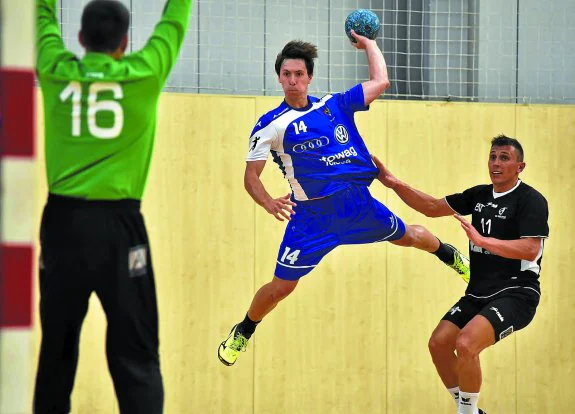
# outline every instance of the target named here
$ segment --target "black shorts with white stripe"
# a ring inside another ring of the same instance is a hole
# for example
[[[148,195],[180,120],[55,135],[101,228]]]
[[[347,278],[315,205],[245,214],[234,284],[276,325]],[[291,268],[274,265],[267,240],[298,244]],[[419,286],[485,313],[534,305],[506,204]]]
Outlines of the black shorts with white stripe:
[[[477,315],[481,315],[488,319],[495,331],[495,343],[514,332],[524,328],[533,320],[540,298],[539,293],[532,288],[519,287],[508,288],[489,296],[483,297],[477,297],[469,295],[463,296],[445,315],[442,319],[452,322],[461,329]]]

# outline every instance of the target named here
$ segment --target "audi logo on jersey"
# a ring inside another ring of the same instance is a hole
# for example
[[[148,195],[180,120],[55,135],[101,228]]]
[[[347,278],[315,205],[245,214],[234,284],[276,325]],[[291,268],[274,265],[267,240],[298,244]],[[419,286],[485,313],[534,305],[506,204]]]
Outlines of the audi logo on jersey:
[[[349,141],[349,137],[348,132],[344,125],[340,124],[338,125],[337,125],[334,132],[334,136],[337,141],[341,144],[345,144]]]
[[[309,150],[316,149],[323,147],[329,144],[329,139],[323,135],[322,137],[316,138],[296,145],[292,148],[295,153],[301,153],[305,152]]]

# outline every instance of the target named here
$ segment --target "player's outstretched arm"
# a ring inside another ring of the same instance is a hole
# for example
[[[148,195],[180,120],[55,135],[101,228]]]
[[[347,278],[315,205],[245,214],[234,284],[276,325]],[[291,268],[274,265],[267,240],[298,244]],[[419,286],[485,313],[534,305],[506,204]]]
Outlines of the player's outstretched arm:
[[[61,56],[66,54],[73,58],[73,54],[65,48],[61,35],[56,12],[57,0],[36,0],[36,38],[37,60],[36,66],[39,74],[47,72],[57,63],[61,60]]]
[[[401,181],[392,174],[375,155],[372,155],[372,159],[379,171],[378,176],[378,180],[385,186],[393,190],[408,206],[429,217],[440,217],[452,215],[455,213],[448,204],[445,199],[438,199],[433,197],[410,186],[406,183]]]
[[[256,161],[247,161],[244,178],[244,185],[246,190],[257,204],[261,206],[269,213],[275,217],[278,221],[290,220],[291,216],[296,213],[291,208],[297,204],[290,200],[290,194],[274,199],[269,195],[260,179],[261,172],[262,172],[266,162],[265,160],[260,160]]]
[[[372,40],[358,34],[352,30],[351,34],[357,42],[351,44],[358,49],[364,49],[366,53],[368,62],[368,68],[370,79],[362,84],[364,95],[365,104],[366,106],[370,104],[382,94],[390,86],[385,59],[375,40]]]

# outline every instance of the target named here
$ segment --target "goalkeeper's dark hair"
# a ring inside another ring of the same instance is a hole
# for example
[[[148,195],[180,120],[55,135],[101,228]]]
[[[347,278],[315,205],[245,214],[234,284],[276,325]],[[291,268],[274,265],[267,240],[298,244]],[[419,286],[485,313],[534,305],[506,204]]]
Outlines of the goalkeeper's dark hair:
[[[275,64],[275,71],[279,77],[282,64],[285,59],[303,59],[305,63],[308,75],[312,77],[314,68],[314,59],[318,57],[317,50],[317,46],[310,43],[298,40],[294,40],[287,43],[282,50],[277,56]]]
[[[499,147],[504,146],[511,146],[516,149],[517,157],[519,162],[523,162],[524,156],[524,152],[522,147],[518,140],[514,138],[508,137],[502,134],[500,134],[492,139],[491,143],[491,147],[495,146]]]
[[[123,39],[127,34],[130,22],[130,12],[123,4],[115,0],[92,0],[84,7],[81,20],[81,32],[83,39],[84,46],[90,51],[106,53],[113,52],[119,47]]]

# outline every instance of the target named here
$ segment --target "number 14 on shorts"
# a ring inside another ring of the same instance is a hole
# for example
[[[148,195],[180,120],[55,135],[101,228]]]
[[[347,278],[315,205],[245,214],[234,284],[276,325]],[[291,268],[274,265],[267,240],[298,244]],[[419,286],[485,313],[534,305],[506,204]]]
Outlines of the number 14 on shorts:
[[[293,265],[298,259],[299,253],[300,255],[301,250],[295,250],[291,251],[290,247],[286,246],[284,251],[280,259],[281,262],[285,263],[286,259],[289,263]]]

